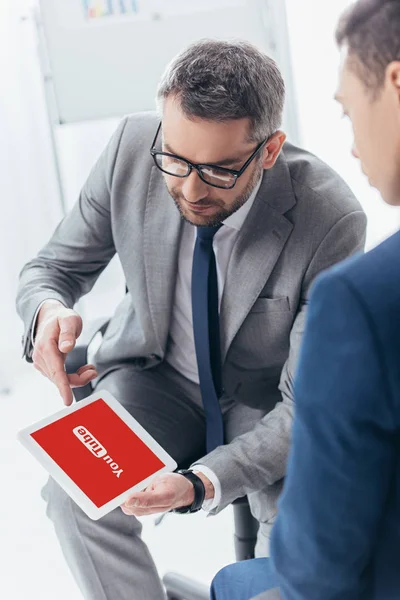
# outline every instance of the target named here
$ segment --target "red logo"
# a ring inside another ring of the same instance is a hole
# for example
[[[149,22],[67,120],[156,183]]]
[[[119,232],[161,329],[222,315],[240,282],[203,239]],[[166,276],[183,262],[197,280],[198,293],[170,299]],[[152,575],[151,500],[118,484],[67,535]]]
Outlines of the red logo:
[[[118,464],[109,456],[106,450],[90,432],[82,426],[78,426],[73,429],[73,432],[77,437],[87,448],[92,454],[98,458],[102,458],[105,462],[109,464],[112,471],[119,478],[124,469],[120,469]]]

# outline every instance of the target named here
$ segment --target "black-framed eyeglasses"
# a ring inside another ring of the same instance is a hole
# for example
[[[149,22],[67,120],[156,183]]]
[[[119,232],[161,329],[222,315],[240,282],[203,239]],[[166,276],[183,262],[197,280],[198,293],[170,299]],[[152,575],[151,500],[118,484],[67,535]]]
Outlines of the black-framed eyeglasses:
[[[169,153],[160,151],[156,149],[156,143],[162,124],[160,123],[151,147],[150,152],[158,169],[169,175],[181,178],[188,177],[195,168],[200,178],[207,184],[213,187],[229,190],[234,187],[238,179],[246,170],[270,138],[267,138],[259,144],[253,153],[241,168],[240,170],[234,170],[222,167],[212,164],[195,164],[179,156]]]

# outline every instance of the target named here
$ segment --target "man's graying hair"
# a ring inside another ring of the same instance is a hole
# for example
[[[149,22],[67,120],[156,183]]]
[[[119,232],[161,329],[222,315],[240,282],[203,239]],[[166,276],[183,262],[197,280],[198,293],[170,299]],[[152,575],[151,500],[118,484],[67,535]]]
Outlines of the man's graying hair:
[[[285,85],[281,74],[275,62],[265,54],[249,43],[242,41],[230,42],[206,39],[191,45],[171,62],[164,74],[158,88],[157,99],[160,110],[165,99],[170,96],[175,96],[179,102],[183,112],[187,117],[197,118],[220,122],[249,118],[251,122],[250,141],[260,142],[278,130],[281,124],[285,95]]]
[[[384,83],[387,66],[392,62],[400,60],[400,0],[359,0],[348,9],[341,18],[336,34],[337,41],[340,46],[348,44],[349,56],[354,70],[374,97],[377,97]]]

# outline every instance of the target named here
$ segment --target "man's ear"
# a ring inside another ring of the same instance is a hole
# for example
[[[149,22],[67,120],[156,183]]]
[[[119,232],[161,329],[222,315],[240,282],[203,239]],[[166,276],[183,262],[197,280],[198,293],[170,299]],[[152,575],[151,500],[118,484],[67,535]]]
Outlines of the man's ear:
[[[282,131],[279,130],[273,134],[267,143],[264,149],[263,154],[263,169],[271,169],[275,164],[278,158],[284,144],[286,140],[286,134]]]
[[[400,61],[393,61],[387,66],[385,79],[386,81],[386,87],[388,87],[394,91],[400,103]]]

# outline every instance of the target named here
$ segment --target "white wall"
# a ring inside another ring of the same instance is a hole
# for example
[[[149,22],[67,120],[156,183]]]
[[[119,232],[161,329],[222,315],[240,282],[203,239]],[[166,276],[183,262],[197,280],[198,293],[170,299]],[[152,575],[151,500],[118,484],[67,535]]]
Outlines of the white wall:
[[[61,215],[57,199],[57,190],[50,149],[41,82],[39,77],[34,39],[29,22],[21,22],[21,16],[26,14],[27,0],[0,0],[0,74],[1,80],[0,111],[0,274],[1,290],[0,300],[1,320],[0,349],[0,386],[13,381],[20,366],[20,325],[14,309],[14,300],[18,273],[24,262],[31,258],[56,225]]]
[[[14,299],[18,272],[25,261],[29,259],[48,238],[61,216],[57,187],[37,58],[33,24],[29,21],[21,22],[20,18],[33,0],[0,0],[0,68],[3,92],[0,96],[0,182],[2,217],[0,224],[0,280],[2,284],[1,307],[3,320],[0,342],[0,368],[7,373],[0,374],[0,390],[5,378],[10,382],[18,371],[20,363],[20,341],[21,326],[14,312]],[[345,0],[287,0],[293,67],[298,100],[298,110],[304,146],[323,158],[341,173],[359,198],[369,217],[368,246],[374,245],[398,228],[399,221],[398,209],[386,207],[375,191],[371,190],[356,161],[350,155],[351,133],[349,124],[340,118],[340,109],[333,100],[339,56],[334,40],[334,30],[339,14],[349,2]],[[91,166],[99,154],[116,125],[116,120],[102,123],[90,123],[59,128],[56,136],[59,145],[67,204],[71,207]],[[118,265],[114,264],[96,287],[100,301],[95,303],[83,302],[81,309],[92,315],[96,304],[96,314],[107,314],[123,293],[122,278]]]

